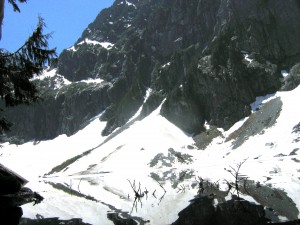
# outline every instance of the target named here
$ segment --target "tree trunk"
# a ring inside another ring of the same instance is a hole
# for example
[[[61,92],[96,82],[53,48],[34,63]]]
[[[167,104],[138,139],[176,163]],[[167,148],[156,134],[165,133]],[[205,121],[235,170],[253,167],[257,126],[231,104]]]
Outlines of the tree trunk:
[[[2,24],[4,16],[4,4],[5,0],[0,0],[0,41],[2,37]]]

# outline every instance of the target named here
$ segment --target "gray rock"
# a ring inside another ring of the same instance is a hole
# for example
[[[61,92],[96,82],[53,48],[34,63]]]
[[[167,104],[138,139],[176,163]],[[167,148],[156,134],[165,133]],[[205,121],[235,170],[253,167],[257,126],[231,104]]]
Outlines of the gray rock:
[[[212,128],[193,137],[193,138],[198,149],[203,150],[211,143],[214,138],[221,136],[223,136],[221,131],[220,131],[215,127]]]
[[[299,63],[295,65],[291,68],[289,75],[285,77],[283,86],[282,86],[281,90],[285,91],[289,91],[295,89],[300,83],[300,63]]]
[[[285,191],[278,189],[269,187],[265,185],[255,183],[255,182],[248,180],[247,181],[246,180],[242,186],[241,184],[241,191],[245,194],[251,195],[257,202],[266,207],[271,208],[272,208],[274,212],[278,215],[284,216],[286,217],[291,221],[296,220],[298,219],[299,211],[296,205],[293,200],[289,197]]]
[[[229,136],[226,140],[227,141],[234,140],[232,148],[234,149],[239,147],[240,146],[251,136],[257,135],[265,129],[270,127],[274,125],[276,121],[280,114],[282,106],[282,102],[279,97],[276,98],[271,100],[265,104],[264,105],[261,109],[252,114],[242,126],[231,134]]]
[[[168,151],[168,155],[166,156],[162,153],[157,154],[149,163],[150,167],[154,167],[158,165],[159,163],[160,167],[172,167],[173,164],[177,161],[183,164],[188,164],[192,162],[193,160],[191,155],[187,154],[183,154],[180,152],[175,151],[172,147]]]

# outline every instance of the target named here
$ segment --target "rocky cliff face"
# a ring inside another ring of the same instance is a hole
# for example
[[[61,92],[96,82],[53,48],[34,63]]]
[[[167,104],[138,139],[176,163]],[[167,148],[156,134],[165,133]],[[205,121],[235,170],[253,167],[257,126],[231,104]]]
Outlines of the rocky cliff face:
[[[103,135],[110,134],[114,129],[123,125],[135,114],[139,107],[143,105],[141,116],[148,115],[164,101],[161,114],[186,132],[196,134],[204,130],[203,125],[205,121],[219,127],[227,128],[250,113],[249,104],[254,101],[256,96],[268,94],[280,89],[282,81],[281,69],[288,70],[300,60],[300,8],[298,0],[247,0],[243,1],[235,0],[116,0],[110,8],[103,10],[84,32],[72,48],[64,50],[59,58],[57,73],[74,82],[89,78],[101,78],[107,84],[86,92],[76,91],[67,97],[50,97],[38,106],[32,108],[44,107],[48,106],[56,112],[55,116],[40,111],[41,120],[48,122],[42,126],[40,121],[38,138],[51,138],[61,133],[74,133],[91,116],[83,116],[83,114],[96,114],[105,109],[101,119],[109,121]],[[36,109],[28,109],[28,113],[21,115],[29,117],[22,127],[30,129],[28,124],[36,124],[37,116],[31,111]],[[53,132],[45,131],[41,127],[53,128]],[[147,90],[151,90],[149,98],[144,99]],[[84,99],[90,94],[96,97],[89,97],[89,102]],[[66,123],[67,118],[76,118]],[[94,109],[92,113],[84,108]],[[32,139],[37,136],[32,133]]]
[[[14,122],[12,130],[2,137],[2,141],[8,141],[17,143],[21,143],[31,140],[36,141],[54,138],[61,134],[71,135],[81,129],[88,123],[90,119],[96,116],[108,106],[108,100],[107,91],[110,86],[106,83],[101,84],[93,83],[89,84],[84,82],[79,82],[66,85],[60,88],[55,88],[51,85],[59,80],[57,76],[52,78],[47,78],[42,81],[36,81],[40,89],[41,97],[39,101],[30,105],[23,105],[9,109],[4,113],[7,120]]]

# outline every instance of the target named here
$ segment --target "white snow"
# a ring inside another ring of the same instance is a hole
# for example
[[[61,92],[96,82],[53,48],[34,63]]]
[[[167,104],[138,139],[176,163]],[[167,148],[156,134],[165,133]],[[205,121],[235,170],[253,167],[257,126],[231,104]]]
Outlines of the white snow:
[[[133,120],[139,116],[142,110],[144,104],[148,99],[151,93],[152,89],[150,88],[148,88],[146,92],[146,95],[145,95],[143,104],[141,106],[132,118],[131,118],[127,121],[129,122]]]
[[[54,86],[54,90],[60,89],[61,87],[72,84],[72,83],[72,82],[67,79],[63,76],[57,73],[57,69],[56,68],[51,70],[48,69],[44,70],[42,74],[38,76],[34,76],[33,80],[44,80],[50,78],[55,78]],[[78,83],[83,82],[88,84],[92,84],[95,83],[100,84],[104,82],[104,80],[100,78],[94,78],[96,79],[89,78],[87,79],[74,82],[73,83]],[[49,85],[53,85],[54,84],[50,82]]]
[[[243,55],[245,60],[249,62],[250,63],[252,63],[253,59],[249,57],[249,53],[246,51],[241,51],[241,52]]]
[[[85,43],[87,44],[94,45],[101,45],[101,47],[102,47],[109,50],[110,49],[115,45],[109,42],[100,42],[88,39],[89,38],[85,38],[85,40],[78,43],[74,46],[71,46],[73,47],[67,49],[67,50],[72,51],[77,51],[79,45],[81,45]]]
[[[208,122],[206,121],[205,120],[204,128],[207,130],[211,129],[210,128],[210,126]]]
[[[112,225],[106,218],[106,214],[110,209],[103,202],[123,211],[150,221],[151,225],[170,224],[178,218],[178,212],[188,205],[190,200],[196,195],[197,189],[192,187],[195,178],[183,180],[178,187],[185,187],[181,192],[178,188],[173,188],[170,180],[160,181],[167,193],[160,186],[150,175],[154,173],[158,175],[168,174],[169,179],[183,171],[193,171],[195,176],[200,176],[213,182],[220,180],[233,180],[232,176],[227,170],[246,160],[241,169],[241,173],[246,175],[252,180],[284,190],[300,210],[300,171],[300,164],[293,159],[300,160],[299,153],[295,155],[289,155],[293,150],[300,147],[300,143],[294,141],[298,134],[292,133],[293,127],[300,122],[300,108],[297,103],[300,95],[300,86],[291,92],[280,92],[272,96],[259,97],[252,105],[253,110],[272,98],[280,97],[283,103],[283,107],[275,125],[265,130],[263,134],[252,136],[236,149],[232,150],[232,141],[226,141],[226,137],[243,125],[247,118],[237,123],[230,129],[223,133],[223,137],[215,138],[209,146],[203,151],[195,150],[188,150],[186,146],[194,144],[194,140],[160,115],[160,107],[141,121],[137,121],[124,131],[109,139],[100,135],[106,124],[95,117],[87,127],[70,137],[62,135],[51,141],[42,141],[36,145],[32,142],[17,146],[5,142],[0,150],[0,157],[1,163],[20,174],[30,181],[27,186],[45,196],[45,201],[35,207],[30,204],[23,206],[24,216],[34,218],[37,213],[46,217],[58,216],[63,219],[68,219],[74,217],[81,217],[86,223]],[[171,167],[165,167],[159,162],[156,166],[150,167],[149,163],[157,155],[161,153],[167,157],[170,147],[176,151],[193,156],[193,161],[187,164],[177,161],[173,163]],[[98,203],[69,195],[53,188],[48,182],[63,184],[86,195],[92,196],[102,203]],[[80,157],[65,170],[52,174],[46,178],[39,177],[50,171],[54,167],[68,159],[81,154],[89,149],[93,149],[90,154]],[[134,194],[129,181],[138,187],[139,183],[142,191],[147,189],[149,193],[133,209]],[[151,91],[149,88],[144,100],[146,101]],[[281,157],[274,157],[280,154],[285,155]]]
[[[55,68],[56,69],[49,70],[45,70],[42,74],[37,76],[36,74],[33,78],[35,81],[36,79],[41,80],[45,80],[43,79],[54,77],[56,75],[57,69]]]
[[[81,44],[85,43],[93,45],[101,45],[103,48],[110,49],[115,45],[109,42],[100,42],[92,40],[89,40],[87,37],[85,40],[77,44],[77,45],[81,45]]]
[[[31,142],[21,145],[17,145],[6,143],[2,143],[3,147],[1,150],[2,156],[1,161],[4,165],[13,163],[12,169],[29,180],[33,180],[50,171],[54,167],[65,161],[67,159],[77,155],[98,145],[103,141],[104,137],[101,136],[101,131],[105,126],[106,123],[99,120],[99,116],[94,118],[89,125],[72,136],[68,137],[65,135],[61,135],[53,140],[37,142]],[[26,160],[22,159],[26,158]]]
[[[77,81],[79,82],[90,83],[99,83],[99,84],[103,82],[104,82],[104,80],[100,78],[92,79],[90,78],[86,80]]]
[[[132,3],[127,1],[127,0],[120,2],[118,5],[126,4],[128,6],[132,6],[136,9],[137,8],[135,4]]]
[[[66,50],[76,52],[78,50],[74,47],[76,46],[72,46],[72,47],[66,49]]]
[[[183,37],[180,37],[178,38],[173,42],[178,42],[183,40]]]
[[[244,59],[250,63],[252,63],[253,59],[250,58],[248,54],[245,54]]]
[[[165,64],[160,67],[163,68],[170,66],[172,64],[169,62]]]
[[[42,74],[38,76],[34,76],[32,80],[43,80],[51,78],[55,78],[54,89],[54,90],[59,89],[62,87],[62,86],[71,84],[73,82],[71,82],[63,76],[59,74],[57,74],[57,70],[56,68],[49,70],[49,68],[48,68],[44,70]],[[53,85],[51,84],[53,83],[49,82],[49,86]]]
[[[132,6],[136,9],[137,8],[136,5],[127,1],[126,0],[126,4],[129,6]]]
[[[285,77],[289,75],[289,72],[286,70],[281,70],[281,73],[283,77]]]

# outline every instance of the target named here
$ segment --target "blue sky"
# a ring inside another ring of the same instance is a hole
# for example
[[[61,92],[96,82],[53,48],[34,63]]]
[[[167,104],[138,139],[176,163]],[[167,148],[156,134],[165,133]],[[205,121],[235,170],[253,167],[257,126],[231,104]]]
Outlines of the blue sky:
[[[6,0],[5,5],[5,15],[2,30],[2,39],[0,42],[0,47],[12,52],[18,49],[32,33],[36,27],[38,20],[38,16],[43,17],[47,26],[44,33],[49,33],[53,32],[52,37],[49,41],[50,48],[57,47],[57,53],[59,54],[64,49],[72,46],[81,35],[83,31],[96,17],[103,8],[108,8],[113,4],[114,0],[28,0],[27,3],[19,3],[19,7],[22,13],[14,12],[11,5]]]

